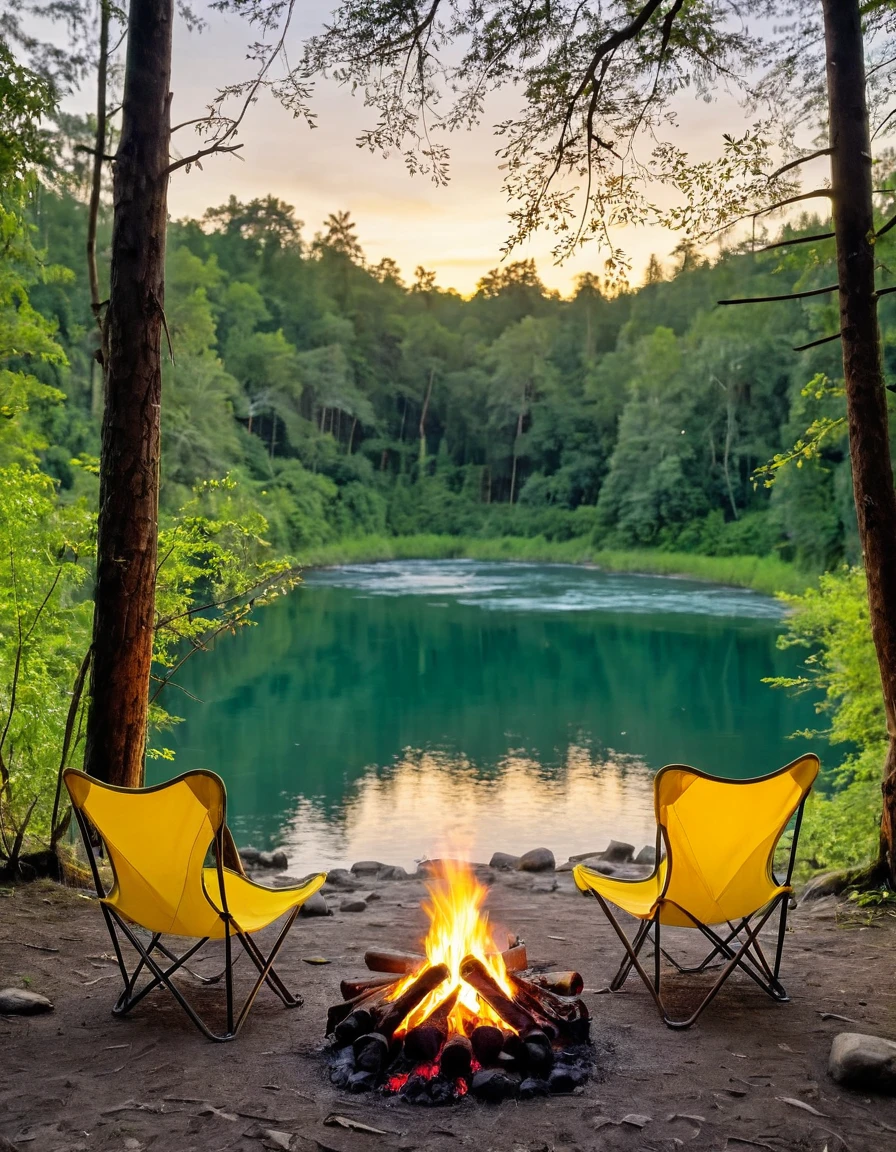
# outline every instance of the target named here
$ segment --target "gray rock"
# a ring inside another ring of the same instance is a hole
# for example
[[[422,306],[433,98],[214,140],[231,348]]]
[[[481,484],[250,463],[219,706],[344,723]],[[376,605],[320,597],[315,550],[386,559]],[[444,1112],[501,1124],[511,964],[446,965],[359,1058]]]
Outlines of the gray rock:
[[[861,1033],[840,1033],[833,1040],[828,1069],[831,1076],[835,1081],[848,1087],[892,1093],[896,1092],[896,1042]]]
[[[388,866],[376,861],[357,861],[351,867],[351,873],[357,877],[364,876],[374,876]]]
[[[656,848],[652,845],[647,845],[640,850],[635,858],[635,863],[641,865],[648,865],[652,867],[656,865]]]
[[[385,866],[377,875],[377,880],[388,881],[405,881],[411,878],[409,873],[401,866]]]
[[[641,1114],[630,1113],[624,1116],[619,1122],[621,1124],[627,1124],[641,1129],[651,1122],[651,1117]]]
[[[570,859],[557,865],[555,870],[559,873],[571,872],[575,866],[575,862]]]
[[[255,862],[256,866],[271,869],[275,867],[274,858],[272,853],[264,851],[258,853],[257,859]]]
[[[520,857],[501,852],[495,852],[492,856],[489,864],[491,868],[503,871],[511,871],[518,868],[520,861]]]
[[[533,872],[553,871],[555,867],[555,859],[553,854],[549,849],[541,847],[528,851],[521,857],[517,866],[520,871]]]
[[[274,867],[280,870],[284,870],[288,868],[289,862],[287,854],[282,848],[272,851],[271,856]]]
[[[823,899],[829,896],[839,896],[848,885],[850,878],[848,872],[840,871],[826,873],[813,877],[802,890],[799,900],[800,904]]]
[[[631,862],[634,856],[634,846],[623,842],[611,840],[608,846],[600,855],[602,860],[611,863],[627,863]]]
[[[259,850],[252,846],[246,846],[246,847],[238,849],[238,853],[245,864],[253,864],[257,863],[259,856]]]
[[[325,897],[318,891],[311,896],[300,908],[300,915],[308,917],[328,916],[332,914],[327,904]]]
[[[365,901],[356,899],[346,899],[340,905],[340,911],[350,913],[359,913],[367,910],[367,905]]]
[[[357,883],[352,873],[345,869],[338,868],[328,870],[327,877],[327,885],[333,888],[337,888],[347,890],[353,890],[357,887]]]
[[[600,858],[601,854],[600,850],[595,849],[587,852],[571,855],[568,859],[574,864],[589,860]]]
[[[54,1008],[50,1000],[39,994],[26,989],[7,988],[0,990],[0,1015],[35,1015],[50,1011]]]
[[[531,892],[540,894],[552,893],[558,889],[559,883],[555,877],[550,879],[543,879],[536,882],[532,885]]]

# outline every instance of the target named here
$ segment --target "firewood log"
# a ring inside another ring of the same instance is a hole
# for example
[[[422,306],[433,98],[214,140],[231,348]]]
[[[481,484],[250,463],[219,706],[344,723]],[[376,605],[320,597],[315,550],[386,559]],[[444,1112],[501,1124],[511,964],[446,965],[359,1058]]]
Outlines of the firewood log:
[[[343,979],[340,984],[340,992],[345,1000],[349,1000],[366,993],[396,983],[394,974],[384,974],[369,978],[353,979]]]
[[[378,1031],[390,1039],[402,1022],[430,993],[435,991],[450,975],[447,965],[440,964],[426,968],[398,998],[384,1006],[378,1014],[380,1017]]]
[[[326,1035],[332,1034],[337,1024],[346,1018],[357,1009],[364,1008],[372,1010],[386,1001],[389,994],[398,982],[393,981],[388,984],[382,985],[361,993],[354,997],[332,1006],[328,1010]]]
[[[530,974],[525,977],[530,983],[559,995],[573,997],[578,996],[584,989],[584,980],[580,973],[573,971],[567,972],[551,972]]]
[[[528,964],[527,951],[525,943],[521,942],[510,947],[501,954],[506,970],[509,972],[521,971],[527,968]]]
[[[518,997],[526,1006],[560,1025],[574,1021],[589,1018],[588,1010],[584,1002],[577,998],[561,997],[546,988],[540,986],[529,980],[515,974],[510,976],[510,980]]]
[[[371,949],[365,953],[364,961],[368,969],[375,972],[394,973],[405,975],[415,972],[426,964],[426,957],[415,953],[389,950],[385,951]]]
[[[533,1026],[536,1022],[531,1012],[508,997],[482,962],[473,956],[467,956],[462,962],[460,968],[461,976],[498,1015],[504,1023],[518,1033]]]

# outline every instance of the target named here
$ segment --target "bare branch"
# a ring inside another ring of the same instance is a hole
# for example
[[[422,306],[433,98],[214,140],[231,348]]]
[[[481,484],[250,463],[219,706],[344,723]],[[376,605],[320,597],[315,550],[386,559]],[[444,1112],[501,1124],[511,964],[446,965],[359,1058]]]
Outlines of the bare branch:
[[[719,306],[767,302],[777,302],[812,297],[833,292],[838,290],[839,284],[833,284],[822,288],[780,295],[752,298],[741,298],[716,301]]]
[[[896,292],[896,286],[893,286],[879,289],[875,292],[875,296],[879,298],[879,297],[890,294]]]
[[[792,170],[814,159],[831,154],[834,149],[827,147],[798,158],[782,166],[770,174],[767,178],[769,182],[771,182],[787,172]]]
[[[245,146],[242,144],[228,146],[221,144],[214,144],[206,148],[198,151],[190,156],[178,160],[169,165],[165,171],[165,175],[170,175],[174,172],[183,167],[194,164],[207,156],[217,153],[234,153]]]
[[[884,235],[896,225],[896,216],[894,216],[875,233],[875,239],[877,239]]]
[[[837,340],[841,338],[842,333],[839,331],[835,333],[809,342],[803,345],[794,347],[792,351],[799,352],[828,343]]]
[[[759,254],[792,245],[814,242],[829,239],[835,236],[834,231],[829,233],[815,234],[810,236],[793,238],[779,241],[755,250],[755,254]]]

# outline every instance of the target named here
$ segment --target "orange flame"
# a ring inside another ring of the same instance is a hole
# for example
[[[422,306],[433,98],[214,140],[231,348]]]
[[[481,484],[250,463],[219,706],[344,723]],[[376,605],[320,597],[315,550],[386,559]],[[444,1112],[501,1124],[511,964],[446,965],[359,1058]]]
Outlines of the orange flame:
[[[493,941],[487,914],[480,911],[488,892],[476,879],[467,863],[443,860],[439,875],[426,885],[431,898],[422,904],[430,919],[430,927],[424,942],[424,949],[429,965],[446,964],[451,975],[411,1013],[407,1016],[398,1030],[399,1034],[425,1021],[458,988],[457,1002],[448,1017],[448,1034],[465,1033],[471,1024],[492,1024],[505,1028],[509,1027],[460,975],[460,965],[467,956],[473,955],[484,964],[507,995],[513,997],[504,961]],[[401,981],[390,998],[395,999],[413,983],[419,971]]]

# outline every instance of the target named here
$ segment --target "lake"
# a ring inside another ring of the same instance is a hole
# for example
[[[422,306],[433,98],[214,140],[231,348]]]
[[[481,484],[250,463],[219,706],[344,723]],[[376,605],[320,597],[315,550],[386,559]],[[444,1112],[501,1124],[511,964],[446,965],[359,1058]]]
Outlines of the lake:
[[[187,694],[168,688],[166,706],[185,721],[154,741],[176,751],[175,763],[150,762],[151,782],[194,768],[213,768],[228,784],[228,820],[240,845],[286,846],[292,875],[372,858],[412,868],[418,859],[452,853],[486,861],[495,849],[517,853],[544,844],[558,856],[602,848],[612,836],[642,845],[655,839],[650,778],[665,763],[687,763],[721,776],[746,777],[772,771],[806,750],[805,741],[787,738],[815,721],[812,703],[761,683],[763,677],[794,673],[798,657],[775,648],[783,618],[780,604],[759,594],[681,579],[606,573],[581,566],[463,561],[404,561],[309,572],[299,590],[257,614],[257,624],[219,642],[214,652],[193,658],[178,675]]]

